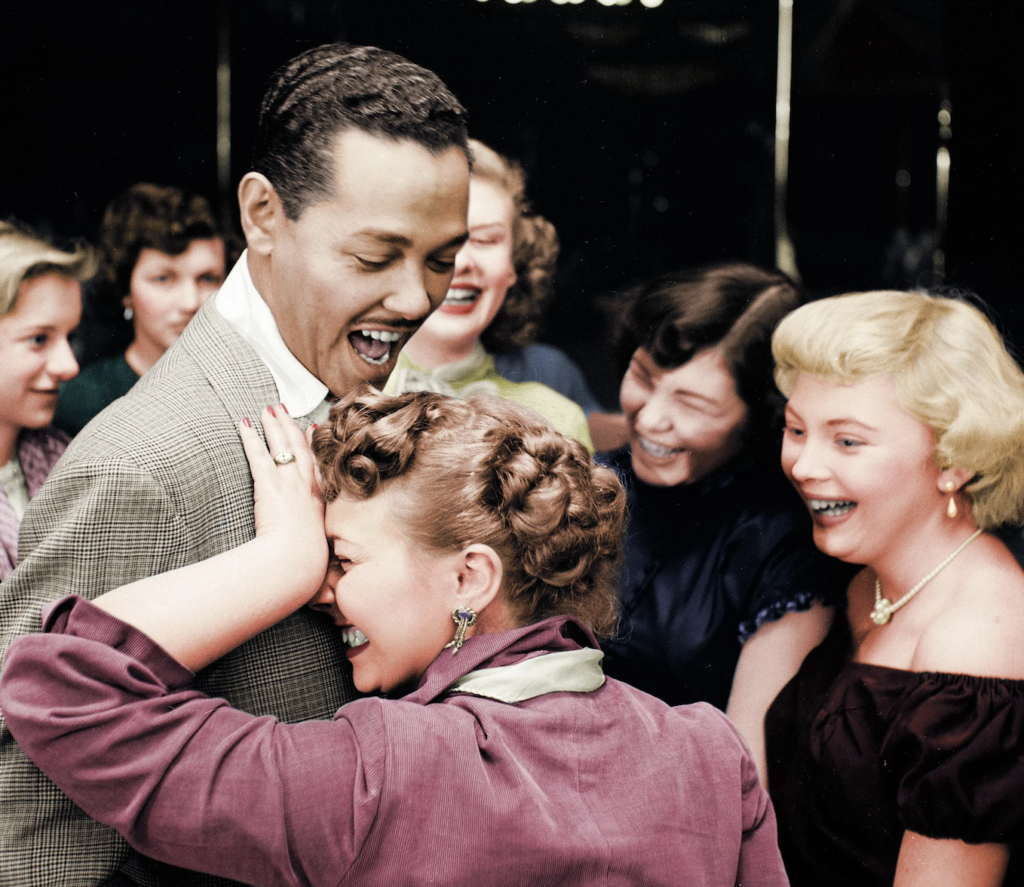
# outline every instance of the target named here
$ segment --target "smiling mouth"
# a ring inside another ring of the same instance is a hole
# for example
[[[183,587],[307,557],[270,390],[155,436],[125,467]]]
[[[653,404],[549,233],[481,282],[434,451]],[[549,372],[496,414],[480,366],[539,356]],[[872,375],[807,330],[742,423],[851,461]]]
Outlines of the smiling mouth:
[[[834,500],[808,499],[808,504],[813,514],[817,516],[837,517],[846,514],[856,506],[857,502],[846,500]]]
[[[680,454],[686,451],[686,447],[670,448],[662,446],[637,435],[636,440],[639,446],[646,454],[655,458],[661,459]]]
[[[376,366],[380,366],[389,362],[395,349],[394,345],[402,339],[401,333],[384,330],[357,330],[349,335],[349,341],[354,351],[367,363]]]
[[[451,313],[468,313],[473,307],[480,297],[482,292],[481,288],[469,287],[457,287],[449,289],[440,307],[444,311]]]
[[[356,648],[368,643],[368,639],[362,631],[349,625],[341,630],[341,637],[343,642],[350,648]]]

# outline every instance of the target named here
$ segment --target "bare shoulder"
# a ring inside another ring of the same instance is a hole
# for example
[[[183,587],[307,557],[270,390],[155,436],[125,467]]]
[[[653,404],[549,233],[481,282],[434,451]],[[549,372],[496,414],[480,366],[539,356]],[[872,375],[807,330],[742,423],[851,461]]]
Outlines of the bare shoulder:
[[[964,586],[955,599],[923,632],[914,653],[912,668],[917,671],[931,671],[1017,679],[1024,679],[1024,594],[1024,573],[1012,557],[989,559],[971,574],[968,585]]]

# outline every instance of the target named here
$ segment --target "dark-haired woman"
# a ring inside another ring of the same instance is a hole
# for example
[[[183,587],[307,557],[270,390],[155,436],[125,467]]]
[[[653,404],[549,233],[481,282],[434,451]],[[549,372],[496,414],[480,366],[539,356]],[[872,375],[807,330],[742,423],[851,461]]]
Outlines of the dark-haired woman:
[[[199,308],[223,284],[226,264],[225,241],[207,199],[180,189],[139,182],[113,200],[106,208],[99,233],[100,265],[94,285],[96,305],[89,311],[103,315],[104,325],[119,326],[116,336],[131,335],[126,348],[89,364],[76,379],[63,387],[54,424],[75,436],[95,415],[119,397],[123,396],[177,339]]]
[[[661,277],[631,293],[623,309],[619,353],[626,368],[619,397],[631,431],[629,446],[608,459],[627,486],[629,501],[618,635],[604,645],[608,672],[674,705],[705,700],[729,712],[751,746],[763,777],[765,772],[763,718],[773,698],[829,628],[832,599],[841,599],[847,568],[821,555],[812,544],[810,519],[778,467],[782,404],[772,383],[771,334],[779,320],[799,303],[795,287],[785,276],[748,265],[735,264]]]
[[[393,397],[372,393],[348,397],[311,440],[328,502],[326,513],[315,488],[314,462],[301,434],[283,411],[264,411],[267,450],[245,423],[241,432],[255,482],[256,539],[217,557],[117,589],[92,603],[71,596],[47,609],[44,632],[15,640],[7,654],[0,701],[12,733],[31,759],[90,815],[118,829],[134,847],[158,859],[258,885],[571,885],[620,884],[785,885],[771,806],[736,728],[708,705],[676,709],[602,674],[593,631],[605,632],[615,620],[614,577],[623,520],[624,493],[611,471],[593,465],[584,447],[557,434],[530,410],[493,397],[463,401],[430,393]],[[244,713],[189,687],[193,673],[308,602],[333,620],[348,647],[356,687],[401,698],[366,698],[346,705],[333,719],[288,725]]]

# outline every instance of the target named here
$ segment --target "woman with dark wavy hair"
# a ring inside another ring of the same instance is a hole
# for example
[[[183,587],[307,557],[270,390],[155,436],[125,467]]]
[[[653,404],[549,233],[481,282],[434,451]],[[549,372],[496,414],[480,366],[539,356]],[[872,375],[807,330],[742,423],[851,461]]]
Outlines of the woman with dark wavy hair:
[[[47,608],[43,633],[17,639],[7,654],[0,699],[10,730],[31,759],[91,816],[118,829],[134,847],[154,858],[254,884],[408,884],[564,885],[623,884],[785,885],[772,809],[738,731],[709,705],[675,709],[603,674],[594,635],[611,631],[615,616],[614,584],[623,519],[624,493],[612,471],[594,465],[583,445],[559,435],[527,408],[496,398],[456,399],[428,393],[391,397],[370,391],[341,400],[307,447],[300,431],[277,406],[262,415],[269,453],[247,418],[240,429],[255,481],[256,539],[219,556],[115,590],[91,602],[72,596]],[[192,674],[307,603],[333,620],[346,644],[357,688],[387,694],[350,703],[330,721],[284,724],[246,714],[191,688]],[[315,480],[318,466],[327,503],[325,512]]]
[[[95,305],[88,306],[103,326],[114,330],[117,352],[90,363],[75,380],[63,389],[54,423],[71,435],[77,434],[96,414],[125,393],[172,345],[201,306],[223,283],[227,258],[224,235],[206,198],[174,187],[138,182],[112,200],[105,210],[98,237],[100,262],[94,283]]]
[[[747,739],[764,778],[764,715],[773,698],[828,629],[832,603],[841,600],[847,569],[814,549],[809,517],[778,467],[782,401],[772,382],[771,334],[779,320],[800,303],[795,286],[783,273],[735,263],[664,275],[637,288],[623,300],[618,358],[624,372],[619,397],[629,426],[629,446],[608,458],[628,488],[629,516],[621,590],[621,625],[617,636],[604,645],[608,672],[674,705],[705,700],[727,711]]]
[[[389,394],[428,389],[461,397],[474,393],[493,393],[526,405],[545,417],[557,430],[592,445],[585,414],[600,409],[579,369],[560,350],[535,343],[545,307],[552,293],[552,280],[559,247],[554,225],[531,210],[526,195],[525,176],[520,166],[477,140],[470,140],[474,161],[470,182],[469,239],[457,255],[454,275],[445,300],[408,342],[385,389]]]

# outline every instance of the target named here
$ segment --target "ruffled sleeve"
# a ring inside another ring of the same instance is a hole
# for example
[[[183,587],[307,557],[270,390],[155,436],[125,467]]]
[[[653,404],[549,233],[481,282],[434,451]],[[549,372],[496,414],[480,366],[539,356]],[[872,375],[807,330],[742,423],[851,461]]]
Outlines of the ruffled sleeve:
[[[897,807],[906,829],[931,837],[960,839],[972,843],[994,842],[1005,843],[1018,839],[1024,827],[1024,681],[964,675],[924,673],[902,698],[881,747],[881,754],[897,781]]]

